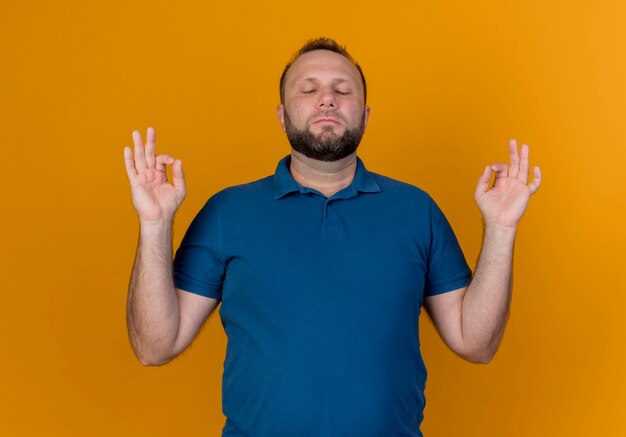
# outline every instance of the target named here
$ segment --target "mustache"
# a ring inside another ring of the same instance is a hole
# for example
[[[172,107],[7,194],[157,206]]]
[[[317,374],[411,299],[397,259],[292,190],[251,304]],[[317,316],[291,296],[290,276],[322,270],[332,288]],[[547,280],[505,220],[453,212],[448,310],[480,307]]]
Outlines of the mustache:
[[[310,121],[316,120],[322,118],[332,118],[338,120],[342,120],[345,124],[346,122],[345,118],[335,111],[333,110],[323,110],[310,117]]]

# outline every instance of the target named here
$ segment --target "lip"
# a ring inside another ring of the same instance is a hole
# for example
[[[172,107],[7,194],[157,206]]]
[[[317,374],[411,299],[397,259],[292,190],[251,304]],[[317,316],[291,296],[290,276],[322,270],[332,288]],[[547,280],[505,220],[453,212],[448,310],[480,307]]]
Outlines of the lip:
[[[327,117],[323,117],[315,121],[314,124],[326,122],[331,122],[336,124],[340,124],[336,119]]]

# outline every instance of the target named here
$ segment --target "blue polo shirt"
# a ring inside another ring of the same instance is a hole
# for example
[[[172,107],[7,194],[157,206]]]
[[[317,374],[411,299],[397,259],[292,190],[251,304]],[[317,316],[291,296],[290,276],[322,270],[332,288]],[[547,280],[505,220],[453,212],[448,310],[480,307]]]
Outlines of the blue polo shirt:
[[[353,183],[329,198],[296,182],[289,172],[289,155],[280,161],[274,175],[251,183],[225,189],[209,199],[190,226],[175,256],[174,273],[176,288],[221,300],[219,314],[228,339],[223,376],[222,405],[226,420],[222,436],[255,437],[422,436],[419,428],[423,417],[426,371],[420,352],[418,317],[425,297],[461,288],[469,284],[472,275],[452,230],[439,208],[425,192],[411,185],[367,171],[359,158]]]

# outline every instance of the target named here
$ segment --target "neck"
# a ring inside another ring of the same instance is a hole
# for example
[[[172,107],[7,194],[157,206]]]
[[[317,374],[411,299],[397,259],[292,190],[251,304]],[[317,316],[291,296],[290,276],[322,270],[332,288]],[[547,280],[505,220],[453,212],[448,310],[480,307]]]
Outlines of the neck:
[[[346,157],[336,161],[330,162],[319,161],[309,158],[298,152],[292,149],[291,158],[290,171],[292,176],[300,185],[315,189],[323,194],[327,197],[330,197],[342,189],[348,186],[353,181],[357,168],[356,152]]]

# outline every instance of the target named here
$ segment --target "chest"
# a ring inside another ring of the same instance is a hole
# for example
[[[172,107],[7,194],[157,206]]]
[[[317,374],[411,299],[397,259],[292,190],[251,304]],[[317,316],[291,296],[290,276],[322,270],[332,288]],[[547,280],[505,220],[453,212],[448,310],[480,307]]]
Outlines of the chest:
[[[345,320],[347,313],[352,318],[362,320],[396,320],[402,313],[416,321],[422,304],[428,252],[428,236],[406,226],[399,221],[380,213],[370,214],[352,210],[347,204],[324,205],[320,202],[305,210],[290,211],[288,203],[280,215],[273,211],[274,220],[255,220],[254,215],[246,218],[245,222],[252,222],[252,226],[225,226],[223,252],[226,268],[222,299],[222,318],[227,320],[230,315],[237,319],[244,312],[250,312],[262,319],[279,318],[286,325],[301,323],[306,320],[313,320],[323,314],[326,320]]]

